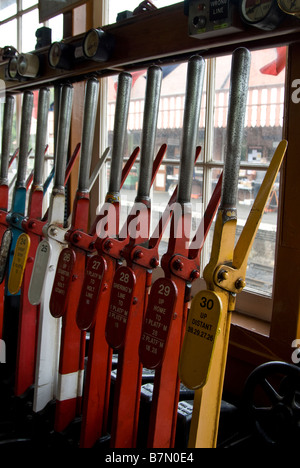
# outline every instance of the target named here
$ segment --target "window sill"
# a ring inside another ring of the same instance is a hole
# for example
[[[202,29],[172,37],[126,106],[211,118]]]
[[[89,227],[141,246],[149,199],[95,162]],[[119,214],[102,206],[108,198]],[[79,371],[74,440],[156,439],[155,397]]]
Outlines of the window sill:
[[[235,310],[232,315],[231,325],[242,328],[257,334],[267,337],[269,337],[270,331],[270,323],[260,319],[256,317],[252,317],[243,314]]]

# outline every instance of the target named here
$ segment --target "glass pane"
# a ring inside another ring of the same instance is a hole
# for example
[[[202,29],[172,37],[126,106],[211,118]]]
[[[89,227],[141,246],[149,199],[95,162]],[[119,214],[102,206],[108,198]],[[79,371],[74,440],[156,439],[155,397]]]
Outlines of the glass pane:
[[[52,42],[60,41],[63,37],[63,15],[59,15],[49,20],[49,28],[51,28],[52,32]]]
[[[163,77],[156,138],[156,145],[155,156],[162,144],[167,144],[167,152],[165,157],[168,161],[162,164],[155,179],[151,193],[152,203],[152,231],[156,226],[160,216],[164,210],[178,182],[182,135],[182,131],[185,97],[187,63],[162,67]],[[141,132],[143,123],[144,101],[146,86],[146,69],[132,73],[133,78],[126,145],[125,156],[129,156],[135,148],[141,144]],[[139,162],[132,169],[124,185],[121,193],[122,199],[122,208],[121,225],[125,220],[136,196],[137,186],[139,178]],[[203,179],[203,172],[201,168],[195,167],[193,175],[192,202],[195,210],[192,228],[195,232],[200,220],[199,214],[201,211],[198,205],[202,203]],[[112,142],[117,84],[118,76],[109,78],[108,107],[109,146]],[[203,146],[204,142],[205,116],[205,93],[203,94],[200,124],[197,143]],[[161,248],[165,245],[168,238],[168,228],[165,233]],[[199,159],[201,162],[202,155]]]
[[[43,26],[39,21],[38,9],[36,9],[22,16],[22,52],[29,52],[35,49],[36,42],[36,38],[35,33],[37,29]]]
[[[248,99],[243,145],[241,159],[241,167],[238,191],[238,220],[237,237],[241,231],[263,179],[265,172],[259,169],[260,165],[265,168],[269,163],[282,136],[284,100],[286,47],[256,51],[251,53],[252,58]],[[262,219],[249,259],[246,281],[249,290],[271,296],[272,288],[276,236],[279,183],[277,180],[275,186]],[[231,60],[231,56],[216,58],[216,81],[214,115],[213,144],[214,149],[213,154],[214,160],[223,161],[226,135],[228,100]]]
[[[0,36],[2,44],[0,45],[5,46],[7,45],[15,47],[17,50],[17,20],[13,20],[0,26]],[[3,41],[7,41],[6,43]]]
[[[4,0],[6,1],[1,1],[0,5],[0,9],[1,15],[0,14],[1,19],[0,20],[2,21],[16,14],[17,12],[17,0]]]
[[[117,14],[126,10],[133,12],[139,5],[141,2],[138,0],[127,0],[126,3],[122,0],[113,0],[109,1],[109,23],[113,23],[116,22]],[[167,6],[178,3],[178,1],[170,0],[152,0],[152,2],[157,8],[161,8]]]
[[[273,142],[278,143],[282,137],[283,111],[284,105],[285,61],[286,47],[268,49],[251,52],[251,65],[245,127],[245,141],[243,147],[242,162],[259,164],[263,164],[269,161],[273,153]],[[217,161],[223,161],[226,136],[228,101],[230,82],[231,56],[216,58],[216,73],[213,140],[213,159]]]
[[[39,3],[35,0],[22,0],[22,9],[24,10],[38,4]]]
[[[274,267],[274,255],[276,243],[277,218],[279,191],[279,175],[272,190],[262,217],[259,229],[257,233],[249,256],[246,277],[246,290],[265,295],[272,296],[272,291]],[[265,175],[266,171],[252,171],[241,170],[239,176],[237,213],[238,217],[236,232],[236,241],[237,241],[244,227],[246,221]],[[207,240],[206,251],[209,260],[212,246],[214,227],[213,223]],[[212,182],[211,191],[215,187],[216,181],[221,171],[215,168],[212,172]],[[204,266],[207,264],[207,259]]]
[[[247,289],[257,293],[261,293],[272,296],[273,273],[274,267],[274,256],[276,241],[277,219],[279,188],[279,176],[278,176],[272,190],[264,211],[262,219],[249,257],[246,277]],[[250,171],[240,171],[240,180],[238,192],[238,215],[237,238],[242,230],[265,175],[266,171]]]

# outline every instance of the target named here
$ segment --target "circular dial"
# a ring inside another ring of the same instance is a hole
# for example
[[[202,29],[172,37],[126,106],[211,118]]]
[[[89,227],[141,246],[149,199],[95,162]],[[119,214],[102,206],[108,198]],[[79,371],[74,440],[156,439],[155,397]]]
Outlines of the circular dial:
[[[50,48],[48,57],[49,63],[52,68],[70,69],[74,61],[74,47],[70,44],[59,42],[54,42]]]
[[[300,15],[300,0],[278,0],[278,4],[279,6],[285,13],[293,15]]]
[[[52,44],[49,51],[49,60],[50,66],[55,68],[56,67],[58,66],[61,56],[61,50],[60,43],[56,42]]]
[[[28,53],[30,54],[23,54],[19,55],[18,62],[18,71],[21,76],[32,77],[32,78],[37,76],[39,69],[39,59],[37,55],[32,54]]]
[[[246,23],[257,27],[262,29],[271,30],[277,27],[283,17],[283,13],[279,8],[276,0],[243,0],[240,3],[240,13],[242,18]]]
[[[9,76],[11,79],[15,79],[18,75],[18,60],[17,56],[15,56],[10,59],[8,67],[8,72]]]
[[[114,41],[112,36],[111,36],[101,29],[92,29],[87,32],[84,38],[83,43],[83,51],[86,58],[101,62],[107,60],[111,54],[114,45]]]
[[[89,31],[85,37],[83,47],[84,53],[86,57],[90,58],[94,57],[97,53],[98,48],[99,46],[100,38],[97,30],[93,29]]]

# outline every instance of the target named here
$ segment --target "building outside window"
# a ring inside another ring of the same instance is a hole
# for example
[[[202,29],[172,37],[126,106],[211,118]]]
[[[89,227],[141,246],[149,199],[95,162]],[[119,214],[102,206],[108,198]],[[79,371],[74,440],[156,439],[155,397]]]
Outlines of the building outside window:
[[[286,48],[282,47],[252,52],[252,60],[244,141],[238,191],[238,217],[237,236],[240,234],[266,170],[277,145],[282,137],[285,77],[285,60]],[[206,60],[206,77],[203,95],[198,140],[198,144],[202,146],[202,153],[194,170],[192,199],[193,209],[193,229],[196,230],[223,166],[226,133],[231,56]],[[163,80],[156,143],[156,152],[164,142],[168,145],[166,159],[160,169],[152,190],[153,223],[154,227],[178,181],[187,63],[163,66]],[[251,314],[255,313],[262,318],[270,321],[277,222],[279,183],[279,177],[268,202],[249,260],[246,291],[238,296],[242,303],[241,308],[245,312],[243,302],[249,303],[248,295],[251,294],[251,301],[259,296],[263,298],[263,310],[245,310]],[[3,0],[0,5],[0,46],[9,45],[16,47],[18,51],[27,52],[35,48],[35,30],[42,26],[38,21],[38,3],[33,0]],[[132,71],[133,79],[125,157],[129,157],[134,148],[140,144],[146,79],[146,70]],[[107,113],[108,145],[112,142],[117,76],[112,76],[107,79],[107,92],[102,100],[99,111],[102,112],[107,100]],[[125,220],[136,193],[139,167],[137,163],[132,169],[122,191],[122,215],[121,222]],[[61,15],[46,23],[52,30],[52,41],[62,39],[63,20]],[[124,2],[113,0],[108,2],[109,14],[108,23],[114,23],[118,13],[124,10]],[[201,264],[202,272],[210,257],[213,226],[202,253]],[[19,120],[21,103],[20,96],[17,100],[13,148],[17,147],[19,139]],[[49,114],[49,154],[53,156],[53,112]],[[33,117],[31,142],[34,152],[37,92]],[[169,232],[167,228],[159,252],[163,254],[167,245]],[[153,2],[159,8],[178,2],[158,0]],[[134,10],[140,2],[131,0],[126,3],[126,10]],[[29,23],[31,34],[25,35]],[[13,166],[11,176],[16,173],[16,166]],[[51,162],[45,168],[49,174]],[[32,159],[28,171],[34,166]],[[109,175],[109,164],[107,164],[107,178]]]
[[[241,163],[238,191],[238,215],[237,238],[241,232],[270,161],[282,136],[285,76],[285,60],[286,48],[252,51],[252,60]],[[201,156],[194,170],[192,201],[193,207],[193,228],[196,229],[223,167],[226,135],[231,56],[226,56],[206,61],[206,83],[203,96],[198,139],[198,144],[202,146]],[[152,191],[153,223],[154,227],[167,202],[178,180],[185,92],[186,63],[181,64],[163,67],[163,80],[157,132],[157,152],[161,144],[166,143],[168,147],[166,158],[167,162],[162,164]],[[248,264],[246,292],[266,297],[267,309],[263,311],[264,318],[270,319],[276,237],[279,184],[278,176],[264,214],[251,253]],[[133,72],[133,84],[128,124],[127,157],[140,144],[146,78],[146,70]],[[132,170],[122,190],[123,220],[125,220],[136,193],[139,167],[137,163]],[[110,77],[108,89],[108,120],[109,144],[112,136],[117,77]],[[201,269],[207,264],[210,256],[213,226],[203,251]],[[166,250],[169,233],[167,229],[160,247],[161,254]]]

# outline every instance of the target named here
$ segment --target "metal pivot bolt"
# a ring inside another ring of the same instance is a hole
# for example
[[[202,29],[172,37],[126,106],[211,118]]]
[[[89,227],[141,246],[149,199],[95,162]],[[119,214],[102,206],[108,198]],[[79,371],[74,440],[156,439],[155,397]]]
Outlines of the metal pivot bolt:
[[[141,250],[137,250],[134,255],[134,256],[135,259],[139,259],[143,258],[144,255],[142,251]]]
[[[220,282],[224,281],[228,279],[229,275],[228,271],[224,269],[221,269],[218,274],[218,281]]]
[[[173,268],[178,271],[179,270],[181,271],[183,268],[183,262],[179,259],[178,259],[174,261],[173,264]]]
[[[241,290],[239,289],[243,289],[246,285],[246,281],[242,278],[240,278],[236,280],[235,285],[236,289]]]

